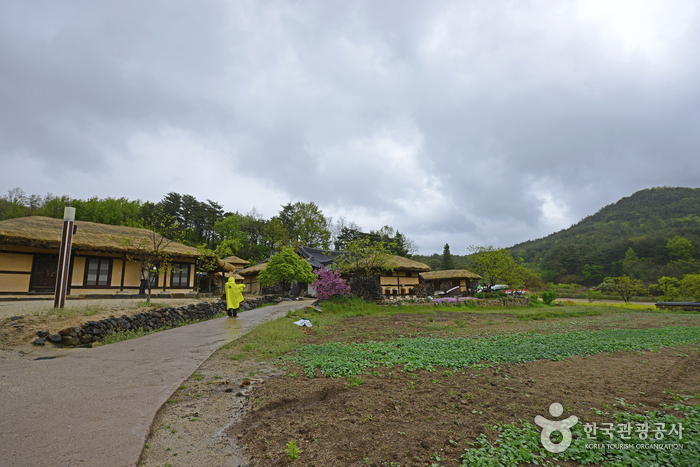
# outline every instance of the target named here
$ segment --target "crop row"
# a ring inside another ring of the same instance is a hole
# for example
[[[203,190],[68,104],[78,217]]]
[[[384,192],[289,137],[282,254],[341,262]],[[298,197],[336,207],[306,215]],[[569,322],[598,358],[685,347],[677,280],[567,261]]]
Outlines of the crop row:
[[[306,376],[312,376],[318,368],[323,374],[336,377],[359,374],[369,368],[403,365],[405,370],[423,369],[433,371],[435,367],[441,367],[458,369],[484,362],[516,363],[537,360],[561,360],[569,357],[624,350],[655,350],[659,348],[700,342],[700,327],[687,327],[679,326],[650,329],[618,329],[589,332],[573,332],[546,335],[532,334],[518,334],[478,340],[466,338],[452,339],[421,338],[351,344],[331,343],[304,346],[291,360],[303,366]]]

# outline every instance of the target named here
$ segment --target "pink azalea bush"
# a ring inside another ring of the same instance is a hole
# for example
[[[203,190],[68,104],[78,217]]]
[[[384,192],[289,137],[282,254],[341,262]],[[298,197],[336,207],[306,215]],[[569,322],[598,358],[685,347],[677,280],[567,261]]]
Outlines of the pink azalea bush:
[[[321,269],[316,271],[317,279],[312,283],[312,287],[315,289],[317,298],[321,300],[326,300],[336,296],[344,296],[346,297],[350,295],[350,287],[346,281],[340,277],[340,274],[329,269]]]

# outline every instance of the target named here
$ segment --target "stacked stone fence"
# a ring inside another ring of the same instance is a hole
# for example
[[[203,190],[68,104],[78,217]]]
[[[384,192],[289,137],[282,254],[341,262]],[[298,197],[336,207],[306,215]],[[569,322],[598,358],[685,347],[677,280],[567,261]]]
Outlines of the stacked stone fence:
[[[37,332],[38,337],[33,343],[37,345],[44,345],[46,341],[60,346],[71,346],[90,345],[115,332],[139,330],[144,331],[151,331],[156,329],[177,327],[195,321],[201,321],[210,319],[226,311],[226,304],[224,300],[210,302],[202,302],[176,308],[166,307],[127,316],[116,317],[112,316],[98,321],[90,320],[77,327],[71,327],[65,328],[53,334],[46,330]],[[262,296],[254,298],[246,298],[240,305],[240,311],[247,311],[261,306],[266,303],[274,301],[274,297],[266,296]]]
[[[455,301],[435,302],[429,298],[399,298],[395,299],[378,301],[380,303],[387,305],[431,305],[440,306],[445,305],[458,306],[462,306],[463,301],[478,307],[525,307],[530,305],[530,297],[507,297],[491,299],[481,299],[471,298],[464,300],[455,299]],[[470,308],[467,304],[464,308]]]

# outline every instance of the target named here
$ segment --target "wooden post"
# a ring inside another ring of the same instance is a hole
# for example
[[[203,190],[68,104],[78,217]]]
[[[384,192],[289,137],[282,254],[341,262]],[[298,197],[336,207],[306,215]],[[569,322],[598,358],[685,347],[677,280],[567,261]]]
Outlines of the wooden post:
[[[65,303],[66,294],[71,263],[71,252],[75,212],[75,208],[67,207],[64,210],[64,218],[61,243],[59,254],[59,259],[56,284],[55,289],[54,308],[63,308]]]

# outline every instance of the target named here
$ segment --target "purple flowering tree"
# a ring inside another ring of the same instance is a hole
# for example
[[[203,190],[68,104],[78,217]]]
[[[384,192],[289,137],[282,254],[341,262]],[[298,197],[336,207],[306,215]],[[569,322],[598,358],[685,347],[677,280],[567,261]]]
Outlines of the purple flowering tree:
[[[316,297],[320,300],[326,300],[336,296],[350,296],[350,287],[346,281],[340,277],[340,273],[327,269],[321,269],[316,271],[317,279],[312,283],[312,287],[316,290]]]

